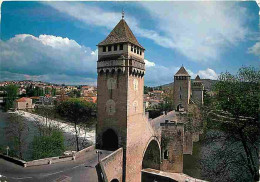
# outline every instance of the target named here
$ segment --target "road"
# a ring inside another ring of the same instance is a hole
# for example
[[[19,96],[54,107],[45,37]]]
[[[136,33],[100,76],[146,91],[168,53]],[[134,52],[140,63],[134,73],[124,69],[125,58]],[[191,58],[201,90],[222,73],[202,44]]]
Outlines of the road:
[[[80,158],[75,161],[71,161],[60,163],[48,165],[37,166],[29,167],[25,168],[4,160],[0,158],[0,181],[15,182],[55,182],[57,181],[62,182],[68,181],[83,182],[97,182],[97,176],[95,167],[97,163],[97,157],[96,150],[85,153],[87,154]],[[111,151],[102,151],[101,159],[113,152]]]

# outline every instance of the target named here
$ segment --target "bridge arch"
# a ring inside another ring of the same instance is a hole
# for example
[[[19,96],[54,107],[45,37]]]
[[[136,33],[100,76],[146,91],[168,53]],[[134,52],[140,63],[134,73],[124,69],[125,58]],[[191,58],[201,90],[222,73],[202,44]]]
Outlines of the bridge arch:
[[[157,169],[159,170],[160,168],[161,155],[161,151],[160,144],[157,138],[155,137],[151,137],[146,146],[143,154],[142,165],[142,169],[148,168]]]
[[[118,136],[114,130],[112,129],[107,129],[102,135],[102,145],[101,149],[106,150],[114,151],[114,150],[118,149]]]

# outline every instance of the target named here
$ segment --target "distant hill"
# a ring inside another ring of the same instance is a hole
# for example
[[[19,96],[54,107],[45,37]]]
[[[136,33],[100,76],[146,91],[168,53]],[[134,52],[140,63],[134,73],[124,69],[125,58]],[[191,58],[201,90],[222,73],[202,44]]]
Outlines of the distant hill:
[[[205,79],[201,79],[204,85],[205,89],[206,90],[210,91],[212,90],[212,86],[217,82],[217,80]],[[174,82],[172,82],[168,84],[161,85],[162,88],[163,90],[169,88],[169,87],[173,87]],[[194,80],[195,79],[191,79],[192,83]],[[161,86],[156,86],[155,88],[159,87]]]

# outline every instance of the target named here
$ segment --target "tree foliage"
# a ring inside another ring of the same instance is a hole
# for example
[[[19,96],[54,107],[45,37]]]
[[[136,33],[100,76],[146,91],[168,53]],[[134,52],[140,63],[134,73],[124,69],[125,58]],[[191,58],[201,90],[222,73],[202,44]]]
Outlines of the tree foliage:
[[[64,118],[68,121],[74,124],[75,133],[76,139],[76,146],[77,152],[79,149],[79,138],[80,128],[77,126],[81,123],[86,123],[91,121],[95,116],[96,105],[93,103],[88,102],[78,99],[70,99],[60,103],[57,107],[57,112],[60,116]]]
[[[152,87],[144,86],[144,94],[149,94],[147,93],[153,91],[153,88]]]
[[[68,95],[73,98],[79,98],[80,96],[80,91],[78,90],[72,90]]]
[[[61,156],[65,150],[64,142],[64,138],[63,134],[60,130],[54,129],[51,133],[50,135],[45,135],[35,136],[32,143],[33,155],[33,159],[39,159],[49,157]]]
[[[24,151],[27,144],[26,140],[28,135],[29,129],[29,128],[24,118],[23,117],[16,114],[11,114],[9,117],[9,121],[5,129],[5,132],[7,137],[12,144],[12,147],[10,147],[10,150],[15,152],[12,153],[15,154],[15,157],[20,157],[18,158],[23,159],[23,155],[25,151]]]
[[[258,158],[259,150],[259,141],[260,125],[259,121],[260,83],[260,71],[252,67],[241,67],[236,75],[233,75],[229,73],[223,73],[219,76],[219,80],[214,87],[215,94],[213,98],[208,101],[210,101],[204,109],[204,116],[207,121],[207,126],[208,130],[220,131],[221,135],[214,135],[214,137],[208,137],[213,141],[228,140],[229,142],[229,148],[236,148],[236,152],[238,156],[230,155],[232,156],[226,156],[227,160],[231,161],[233,169],[238,169],[236,174],[242,179],[242,175],[238,172],[242,170],[240,165],[243,164],[243,170],[248,172],[251,176],[251,179],[247,179],[245,180],[255,181],[259,180],[259,156]],[[223,150],[224,151],[216,153],[219,155],[224,152],[225,146],[217,150]],[[226,166],[226,168],[221,168],[221,170],[230,170],[230,166]],[[215,169],[216,174],[221,173]],[[224,145],[225,142],[219,142]]]
[[[6,111],[12,107],[13,107],[14,102],[17,97],[18,93],[18,87],[15,85],[11,84],[5,87],[6,98],[5,99],[5,104],[4,108]]]

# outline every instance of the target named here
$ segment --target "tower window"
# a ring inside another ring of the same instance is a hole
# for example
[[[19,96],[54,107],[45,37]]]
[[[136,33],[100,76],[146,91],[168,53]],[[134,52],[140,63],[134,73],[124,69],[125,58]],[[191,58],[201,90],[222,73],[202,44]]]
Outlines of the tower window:
[[[140,55],[142,55],[142,50],[140,48]]]
[[[169,158],[169,154],[168,150],[165,150],[164,153],[164,159],[168,159]]]
[[[123,44],[120,44],[120,50],[123,50]]]
[[[136,51],[137,47],[135,45],[134,47],[134,53],[136,53]]]
[[[180,99],[182,99],[182,96],[180,94]]]
[[[111,51],[111,46],[108,46],[108,52]]]
[[[103,52],[106,52],[106,46],[103,46]]]
[[[114,45],[114,51],[117,51],[117,45]]]
[[[181,90],[181,85],[180,87],[180,92]]]
[[[139,48],[137,48],[137,54],[139,54]]]
[[[134,49],[132,44],[131,47],[131,52],[133,52],[133,48]]]

